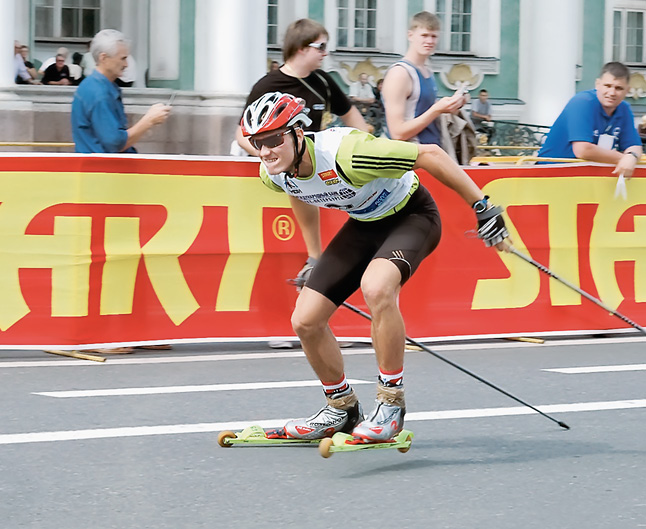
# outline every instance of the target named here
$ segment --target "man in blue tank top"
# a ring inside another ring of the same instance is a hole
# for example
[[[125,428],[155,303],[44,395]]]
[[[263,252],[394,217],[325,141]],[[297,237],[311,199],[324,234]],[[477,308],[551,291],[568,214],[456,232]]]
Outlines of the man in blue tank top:
[[[466,102],[464,95],[457,91],[453,96],[437,99],[437,88],[432,71],[427,63],[430,56],[435,50],[439,36],[440,22],[437,16],[425,11],[413,15],[408,33],[409,47],[404,58],[390,67],[384,79],[382,92],[389,138],[423,144],[441,144],[438,118],[443,114],[457,112]]]

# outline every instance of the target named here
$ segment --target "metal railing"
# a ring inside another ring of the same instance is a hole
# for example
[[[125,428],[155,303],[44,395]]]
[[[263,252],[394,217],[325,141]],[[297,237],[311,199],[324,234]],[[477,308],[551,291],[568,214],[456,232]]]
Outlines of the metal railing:
[[[61,148],[74,147],[74,142],[0,142],[0,147],[39,147]]]
[[[484,150],[490,155],[500,155],[504,154],[508,156],[533,156],[538,151],[551,127],[547,126],[499,120],[485,122],[477,127],[478,154],[484,154]]]

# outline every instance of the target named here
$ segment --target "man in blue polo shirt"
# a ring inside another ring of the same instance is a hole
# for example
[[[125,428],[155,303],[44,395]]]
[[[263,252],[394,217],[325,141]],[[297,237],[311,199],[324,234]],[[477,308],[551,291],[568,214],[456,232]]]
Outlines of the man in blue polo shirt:
[[[629,179],[642,154],[641,140],[636,130],[632,111],[629,104],[624,101],[628,90],[630,72],[626,66],[618,62],[611,62],[604,65],[598,78],[595,83],[595,89],[581,92],[572,97],[553,125],[538,156],[553,158],[576,158],[615,165],[614,174],[622,174]]]
[[[127,64],[127,57],[129,53],[129,44],[122,33],[111,29],[105,29],[96,34],[89,49],[96,62],[96,70],[82,82],[76,91],[72,105],[72,129],[76,153],[135,153],[134,144],[152,127],[164,122],[168,117],[171,107],[160,103],[154,104],[136,124],[129,128],[121,96],[121,90],[114,82],[122,74]]]
[[[136,124],[129,128],[121,96],[121,90],[114,81],[121,76],[126,66],[129,53],[129,43],[121,32],[107,28],[96,34],[90,45],[90,51],[96,63],[96,69],[82,81],[76,91],[72,105],[72,129],[76,153],[137,153],[133,145],[152,127],[165,121],[169,115],[171,107],[160,103],[154,104]],[[85,351],[107,354],[121,354],[134,352],[132,346],[112,348],[89,349]],[[143,349],[170,349],[171,345],[157,345],[137,346]]]

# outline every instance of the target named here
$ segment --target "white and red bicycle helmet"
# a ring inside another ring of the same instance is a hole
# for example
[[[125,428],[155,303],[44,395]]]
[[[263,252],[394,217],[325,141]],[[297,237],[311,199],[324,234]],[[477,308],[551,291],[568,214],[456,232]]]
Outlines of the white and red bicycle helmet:
[[[305,100],[279,92],[272,92],[264,95],[252,103],[245,109],[241,122],[242,134],[246,137],[265,132],[301,124],[305,126],[310,125],[312,121],[307,115],[309,109],[305,107]]]

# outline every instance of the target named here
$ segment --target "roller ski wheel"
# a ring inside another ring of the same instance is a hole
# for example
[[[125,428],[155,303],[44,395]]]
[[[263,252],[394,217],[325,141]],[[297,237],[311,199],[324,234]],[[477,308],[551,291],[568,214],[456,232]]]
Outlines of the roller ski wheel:
[[[231,447],[234,445],[229,441],[236,438],[236,433],[232,431],[223,431],[218,434],[217,443],[222,447]]]
[[[223,431],[218,434],[217,442],[222,447],[229,448],[235,445],[252,445],[261,446],[276,445],[307,444],[317,444],[321,441],[320,439],[308,440],[292,438],[286,436],[284,428],[272,429],[264,429],[256,424],[237,432],[231,431]]]
[[[387,441],[373,442],[367,442],[363,440],[341,432],[337,433],[332,437],[320,440],[319,449],[320,455],[325,458],[329,458],[334,452],[347,452],[371,449],[396,449],[402,453],[406,453],[410,448],[414,436],[413,432],[407,430],[403,430],[393,438]]]

